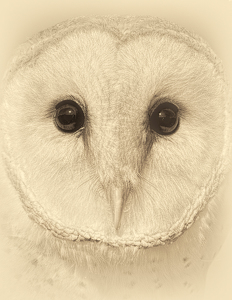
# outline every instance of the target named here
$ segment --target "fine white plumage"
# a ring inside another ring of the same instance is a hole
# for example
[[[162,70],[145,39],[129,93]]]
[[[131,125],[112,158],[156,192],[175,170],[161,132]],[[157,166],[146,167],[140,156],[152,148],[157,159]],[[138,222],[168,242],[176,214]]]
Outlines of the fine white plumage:
[[[62,293],[68,293],[68,299],[157,299],[186,296],[192,294],[196,297],[210,261],[222,243],[221,220],[218,215],[222,209],[223,180],[227,172],[230,154],[230,122],[228,89],[224,80],[221,64],[207,44],[194,34],[167,22],[151,17],[81,17],[58,25],[41,33],[21,46],[7,73],[2,111],[4,142],[3,156],[8,175],[24,208],[16,200],[11,209],[9,236],[17,237],[17,245],[32,263],[28,277],[34,282],[42,282],[43,288],[37,295],[48,294],[52,282],[51,290],[62,299]]]

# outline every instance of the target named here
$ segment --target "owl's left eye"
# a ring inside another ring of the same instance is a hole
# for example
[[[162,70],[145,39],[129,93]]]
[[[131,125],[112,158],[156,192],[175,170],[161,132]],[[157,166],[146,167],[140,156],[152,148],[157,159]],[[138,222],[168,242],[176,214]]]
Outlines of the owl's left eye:
[[[56,105],[56,112],[54,120],[56,125],[58,129],[64,132],[68,132],[71,133],[77,131],[83,127],[84,123],[84,113],[81,107],[75,101],[69,100],[65,100],[63,101],[62,101]]]
[[[154,110],[150,116],[150,128],[154,131],[161,135],[168,135],[172,134],[178,129],[179,123],[178,111],[178,107],[172,103],[168,102],[164,102],[159,105]]]

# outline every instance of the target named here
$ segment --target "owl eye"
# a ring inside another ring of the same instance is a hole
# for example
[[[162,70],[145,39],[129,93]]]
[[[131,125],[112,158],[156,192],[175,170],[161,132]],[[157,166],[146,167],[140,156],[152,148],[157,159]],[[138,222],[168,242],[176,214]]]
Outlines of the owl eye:
[[[84,113],[82,109],[75,101],[69,100],[64,100],[56,105],[55,123],[58,129],[64,132],[68,132],[71,133],[76,131],[82,128],[84,124]]]
[[[159,134],[164,135],[169,135],[174,133],[178,128],[179,123],[178,112],[178,107],[172,103],[168,102],[164,102],[159,105],[154,110],[150,116],[150,127],[151,129]]]

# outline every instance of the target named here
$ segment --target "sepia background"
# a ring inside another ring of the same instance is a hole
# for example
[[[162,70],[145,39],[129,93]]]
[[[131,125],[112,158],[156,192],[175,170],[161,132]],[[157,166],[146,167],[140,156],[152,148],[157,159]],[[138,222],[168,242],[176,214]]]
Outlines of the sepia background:
[[[211,46],[223,63],[227,79],[232,86],[232,0],[142,0],[99,0],[95,1],[83,0],[64,0],[41,0],[37,1],[23,0],[0,0],[0,79],[3,76],[7,63],[13,54],[16,47],[35,33],[66,19],[75,17],[81,15],[113,15],[117,14],[124,15],[150,15],[157,16],[178,24],[202,36]],[[221,250],[213,262],[209,270],[207,278],[206,295],[206,299],[215,300],[221,299],[226,300],[232,299],[232,259],[231,255],[232,251],[232,232],[231,232]],[[6,271],[4,266],[3,259],[0,258],[0,274]],[[231,188],[231,199],[232,197],[232,186]]]

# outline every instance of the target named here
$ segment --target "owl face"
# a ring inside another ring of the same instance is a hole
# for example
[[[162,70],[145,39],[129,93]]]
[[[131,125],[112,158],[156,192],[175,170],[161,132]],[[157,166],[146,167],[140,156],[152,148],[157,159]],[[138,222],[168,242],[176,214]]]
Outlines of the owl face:
[[[227,98],[225,85],[216,59],[206,45],[197,37],[179,28],[154,18],[120,18],[76,19],[44,32],[22,47],[8,74],[3,111],[3,125],[5,136],[5,159],[9,175],[18,192],[29,217],[58,237],[75,241],[86,240],[96,240],[115,246],[125,245],[143,247],[154,246],[170,242],[182,234],[194,221],[207,202],[214,196],[223,174],[227,147],[226,140],[228,117],[226,113]]]

